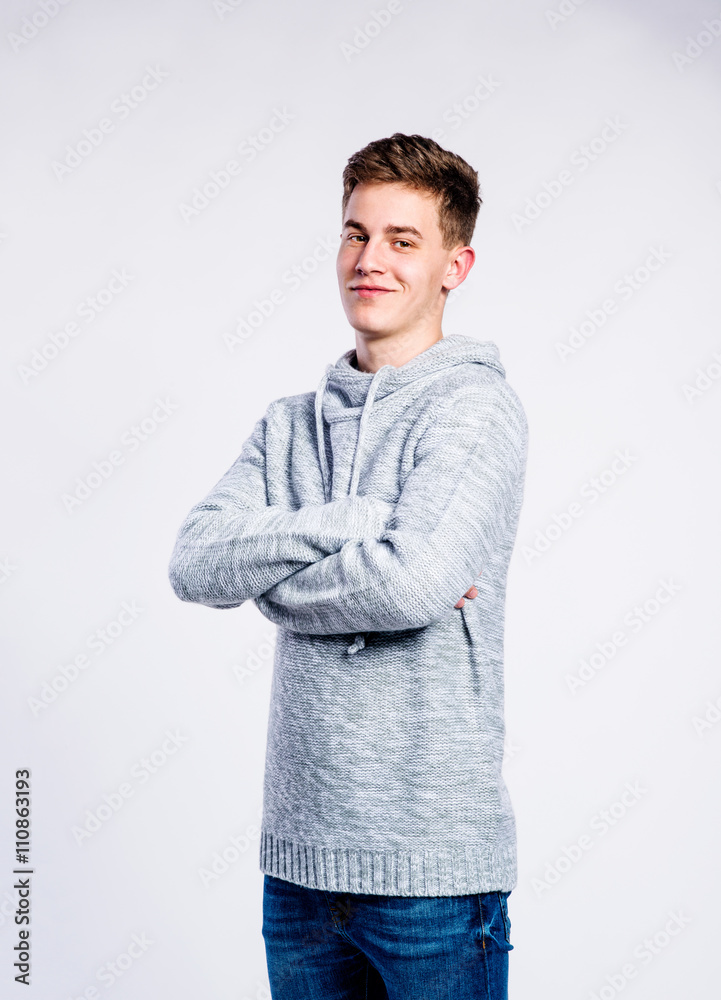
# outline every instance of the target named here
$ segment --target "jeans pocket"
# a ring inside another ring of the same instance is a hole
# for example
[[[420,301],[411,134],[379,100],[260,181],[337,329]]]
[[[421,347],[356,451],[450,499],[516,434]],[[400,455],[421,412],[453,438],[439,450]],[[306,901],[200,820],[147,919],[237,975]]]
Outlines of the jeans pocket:
[[[508,906],[507,901],[510,894],[509,892],[498,892],[499,907],[503,921],[505,938],[510,950],[513,948],[510,939],[511,922],[508,913]]]
[[[507,901],[508,892],[492,891],[478,895],[480,907],[481,920],[482,946],[496,952],[505,953],[513,949],[510,939],[510,920],[508,916]]]

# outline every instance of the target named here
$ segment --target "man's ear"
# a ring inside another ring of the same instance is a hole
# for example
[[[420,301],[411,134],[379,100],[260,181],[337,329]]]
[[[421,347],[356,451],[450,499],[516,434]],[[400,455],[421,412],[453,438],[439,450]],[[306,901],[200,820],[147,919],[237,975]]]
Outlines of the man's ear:
[[[446,276],[441,287],[451,290],[458,287],[466,278],[475,261],[475,252],[471,246],[460,246],[452,251],[453,256],[451,258]]]

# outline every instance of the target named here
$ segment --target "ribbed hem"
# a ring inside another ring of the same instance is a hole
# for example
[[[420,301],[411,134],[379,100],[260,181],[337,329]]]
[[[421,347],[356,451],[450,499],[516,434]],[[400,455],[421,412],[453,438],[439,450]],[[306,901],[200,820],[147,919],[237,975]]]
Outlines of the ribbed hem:
[[[351,848],[334,848],[316,847],[292,842],[261,829],[260,846],[260,868],[263,873],[311,888],[338,892],[427,897],[458,895],[496,891],[510,892],[517,884],[516,844],[501,850],[486,850],[478,847],[444,850],[412,851],[393,850],[381,851]]]

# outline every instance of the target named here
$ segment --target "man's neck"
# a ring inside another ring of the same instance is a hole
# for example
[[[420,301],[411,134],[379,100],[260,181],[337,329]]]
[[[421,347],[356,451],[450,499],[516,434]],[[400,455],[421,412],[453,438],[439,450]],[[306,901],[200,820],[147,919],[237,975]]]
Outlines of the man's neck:
[[[350,363],[361,372],[375,372],[387,364],[399,368],[443,338],[442,330],[432,334],[426,334],[422,337],[416,336],[399,337],[365,341],[356,333],[356,348]]]

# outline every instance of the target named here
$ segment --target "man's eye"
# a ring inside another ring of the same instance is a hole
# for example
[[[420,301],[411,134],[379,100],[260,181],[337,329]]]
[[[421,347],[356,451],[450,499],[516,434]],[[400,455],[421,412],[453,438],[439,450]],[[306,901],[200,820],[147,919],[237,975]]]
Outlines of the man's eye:
[[[349,240],[360,239],[364,239],[364,237],[360,234],[350,234],[348,238]]]
[[[397,240],[396,243],[401,243],[405,244],[405,247],[409,247],[411,245],[408,241],[402,240]]]

